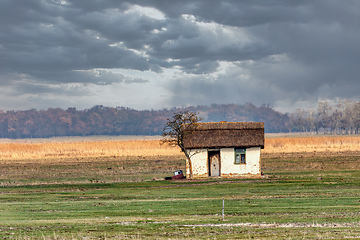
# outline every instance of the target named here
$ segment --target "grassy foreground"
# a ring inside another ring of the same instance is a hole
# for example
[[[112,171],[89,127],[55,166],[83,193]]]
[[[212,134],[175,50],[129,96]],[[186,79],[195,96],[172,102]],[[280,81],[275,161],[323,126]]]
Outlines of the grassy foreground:
[[[27,160],[25,158],[3,159],[0,164],[0,238],[7,239],[333,239],[360,238],[360,153],[356,151],[348,151],[294,152],[271,151],[262,153],[262,164],[265,177],[261,179],[244,179],[230,180],[212,179],[200,181],[163,181],[158,179],[171,175],[173,170],[184,169],[184,161],[181,154],[128,156],[105,156],[93,157],[75,156],[43,158]],[[221,219],[223,198],[225,203],[225,219]]]

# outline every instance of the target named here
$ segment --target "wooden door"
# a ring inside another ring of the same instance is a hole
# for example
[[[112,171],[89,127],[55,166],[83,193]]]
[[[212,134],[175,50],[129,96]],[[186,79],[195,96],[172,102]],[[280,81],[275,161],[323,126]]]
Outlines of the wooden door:
[[[211,151],[208,153],[209,157],[209,176],[220,176],[220,151]]]

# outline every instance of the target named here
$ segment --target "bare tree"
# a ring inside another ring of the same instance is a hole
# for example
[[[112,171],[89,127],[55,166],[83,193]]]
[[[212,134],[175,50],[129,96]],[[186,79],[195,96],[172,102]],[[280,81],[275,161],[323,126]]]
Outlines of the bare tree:
[[[326,101],[320,101],[318,104],[318,108],[317,112],[318,115],[319,127],[323,129],[324,133],[327,133],[330,128],[330,133],[332,128],[331,123],[331,118],[333,114],[334,110],[330,103]]]
[[[359,102],[355,102],[353,106],[353,110],[352,113],[353,111],[355,121],[354,126],[355,130],[355,134],[358,134],[359,133],[360,123],[360,104]]]
[[[342,112],[343,110],[342,126],[345,132],[345,134],[351,134],[355,132],[356,126],[356,122],[358,119],[356,116],[355,107],[356,103],[352,101],[348,100],[342,100],[343,107]]]
[[[198,113],[185,110],[186,111],[181,111],[174,114],[172,118],[168,118],[162,133],[163,138],[162,142],[165,143],[171,144],[171,145],[180,147],[181,151],[185,154],[187,162],[189,166],[191,180],[193,176],[192,169],[192,165],[190,153],[186,150],[184,146],[184,142],[185,136],[193,131],[194,127],[198,122],[202,120],[202,118],[198,116]]]

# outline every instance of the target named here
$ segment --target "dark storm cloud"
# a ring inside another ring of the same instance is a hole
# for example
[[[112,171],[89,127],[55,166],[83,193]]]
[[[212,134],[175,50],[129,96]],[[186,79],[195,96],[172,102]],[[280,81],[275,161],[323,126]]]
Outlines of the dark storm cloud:
[[[300,1],[273,0],[267,1],[247,0],[243,1],[229,0],[221,0],[223,1],[214,0],[192,1],[193,0],[177,1],[165,1],[152,0],[148,1],[134,1],[143,5],[152,6],[167,14],[171,18],[177,18],[183,14],[191,14],[197,17],[202,21],[211,22],[215,22],[229,26],[248,27],[258,25],[288,21],[297,22],[308,21],[304,16],[302,9],[306,8],[313,1]]]
[[[285,100],[293,103],[299,100],[303,101],[312,100],[316,101],[321,98],[333,98],[337,97],[348,98],[359,98],[359,94],[352,90],[360,88],[360,69],[357,65],[360,60],[359,36],[360,4],[356,1],[351,1],[344,4],[339,1],[294,2],[286,1],[263,1],[259,2],[253,1],[218,1],[207,6],[200,4],[194,7],[193,13],[206,21],[220,23],[245,29],[247,34],[255,40],[245,47],[235,47],[229,51],[234,53],[234,57],[222,60],[235,61],[254,60],[253,64],[244,67],[252,82],[256,82],[258,89],[253,89],[251,94],[245,84],[240,83],[236,77],[226,79],[220,86],[210,82],[196,80],[187,83],[195,88],[185,90],[192,92],[191,97],[197,92],[201,92],[201,99],[215,102],[227,100],[231,102],[228,94],[232,87],[242,85],[238,92],[239,96],[247,96],[248,101],[257,102],[261,101],[273,103],[277,101]],[[182,99],[185,93],[174,84],[173,90],[177,98]],[[203,94],[212,86],[216,89],[221,89],[215,94]],[[219,48],[219,59],[221,59],[223,48]],[[232,101],[238,101],[239,97],[233,96]],[[227,13],[225,17],[220,17],[221,13]],[[229,6],[228,11],[223,10],[225,6]],[[233,56],[228,52],[225,56]],[[265,87],[269,91],[262,91]]]
[[[168,69],[179,71],[163,87],[172,93],[172,99],[167,100],[174,105],[244,102],[265,103],[289,102],[289,106],[298,101],[316,101],[322,98],[359,98],[359,93],[353,89],[360,89],[360,69],[357,65],[360,61],[360,2],[354,0],[344,1],[338,0],[300,1],[276,0],[263,1],[253,0],[238,1],[232,0],[173,0],[135,0],[131,1],[107,0],[4,0],[0,2],[0,86],[11,87],[18,95],[54,93],[60,94],[67,91],[61,84],[91,84],[98,87],[119,83],[127,84],[148,83],[153,80],[127,76],[111,71],[116,69],[146,71],[162,74]],[[87,95],[86,90],[78,90],[73,95]]]
[[[74,70],[89,70],[95,68],[114,68],[118,67],[125,68],[143,70],[149,69],[147,61],[129,49],[109,46],[113,41],[102,36],[98,37],[99,34],[91,29],[80,25],[75,22],[69,21],[77,12],[67,8],[66,6],[57,5],[50,1],[26,1],[27,4],[22,5],[19,1],[6,1],[1,3],[0,7],[1,9],[2,23],[8,22],[0,34],[0,48],[1,52],[0,61],[0,70],[2,74],[7,73],[17,73],[26,74],[34,78],[45,81],[74,82],[90,82],[86,75],[81,79],[80,73],[73,73]],[[12,10],[19,14],[15,20],[9,13],[9,21],[6,21],[6,13]],[[106,25],[106,23],[103,19],[94,17],[94,19]]]

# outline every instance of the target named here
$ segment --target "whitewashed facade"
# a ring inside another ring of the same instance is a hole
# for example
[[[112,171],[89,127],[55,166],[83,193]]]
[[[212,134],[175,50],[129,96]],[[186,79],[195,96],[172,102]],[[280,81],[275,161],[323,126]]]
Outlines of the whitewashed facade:
[[[263,123],[259,124],[249,123],[250,124],[243,123],[239,124],[235,123],[222,123],[204,126],[203,123],[196,130],[192,132],[193,136],[191,136],[192,145],[188,143],[189,147],[188,152],[191,160],[193,179],[212,177],[234,178],[251,177],[261,177],[261,150],[264,146],[264,132]],[[190,166],[187,162],[186,171],[186,177],[190,178]],[[244,136],[244,131],[252,131],[257,135],[254,139],[247,132]],[[238,135],[240,139],[234,140],[232,145],[230,140]],[[197,143],[199,140],[198,136],[200,136],[204,143]],[[206,131],[206,135],[204,132],[199,135],[199,131]]]

